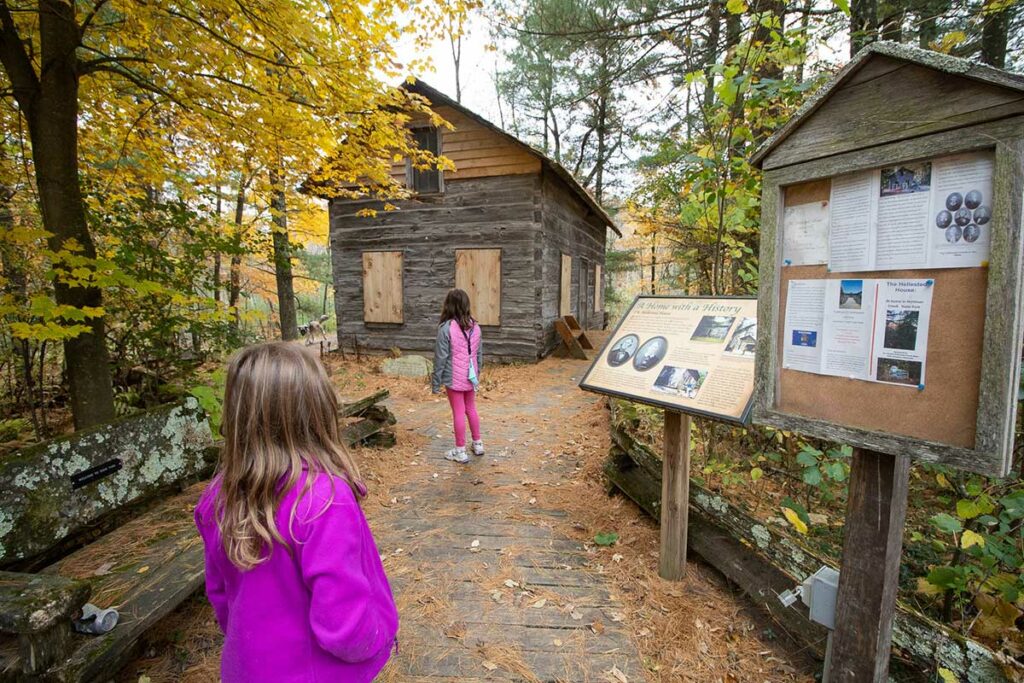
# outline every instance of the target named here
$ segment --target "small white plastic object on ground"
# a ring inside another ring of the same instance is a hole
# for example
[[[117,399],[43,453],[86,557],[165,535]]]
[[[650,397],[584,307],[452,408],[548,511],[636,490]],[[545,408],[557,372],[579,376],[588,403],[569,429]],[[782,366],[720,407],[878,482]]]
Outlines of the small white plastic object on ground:
[[[117,625],[119,618],[118,611],[112,608],[102,609],[90,603],[86,603],[82,609],[82,616],[73,623],[76,631],[86,634],[101,635],[110,632]]]

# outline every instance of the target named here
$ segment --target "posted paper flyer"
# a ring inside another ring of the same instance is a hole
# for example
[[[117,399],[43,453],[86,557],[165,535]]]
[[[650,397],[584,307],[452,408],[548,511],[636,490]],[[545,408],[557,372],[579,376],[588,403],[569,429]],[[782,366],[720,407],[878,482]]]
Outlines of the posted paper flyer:
[[[832,179],[830,206],[829,249],[829,269],[838,272],[869,270],[873,268],[872,218],[876,209],[875,172],[841,175]]]
[[[784,335],[783,367],[787,369],[916,387],[924,386],[930,313],[933,285],[931,280],[838,279],[834,280],[793,280],[788,286]]]
[[[926,353],[933,286],[928,280],[889,280],[880,282],[878,290],[878,314],[873,339],[873,372],[875,381],[923,387],[925,380]]]
[[[824,315],[824,340],[821,373],[826,374],[861,379],[868,375],[871,349],[871,334],[874,306],[874,281],[860,279],[826,280]]]
[[[988,260],[990,250],[992,181],[994,165],[990,154],[963,154],[936,161],[934,167],[934,188],[930,214],[930,244],[929,261],[932,268],[978,267]]]
[[[783,263],[788,266],[811,265],[820,265],[828,262],[829,201],[821,201],[785,207],[783,219]]]
[[[784,326],[785,342],[783,357],[783,368],[819,373],[821,367],[824,315],[824,307],[826,280],[793,280],[789,282]]]
[[[989,257],[993,163],[992,153],[983,152],[952,156],[934,160],[896,165],[832,178],[828,236],[829,270],[835,272],[882,270],[977,267],[985,264]]]

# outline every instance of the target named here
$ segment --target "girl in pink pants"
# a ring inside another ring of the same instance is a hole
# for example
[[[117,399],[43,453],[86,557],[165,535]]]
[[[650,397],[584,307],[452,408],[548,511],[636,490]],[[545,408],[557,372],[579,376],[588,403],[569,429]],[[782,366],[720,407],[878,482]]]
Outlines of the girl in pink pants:
[[[455,441],[455,447],[446,453],[446,458],[461,463],[468,462],[465,428],[468,419],[473,442],[472,447],[474,454],[479,456],[484,454],[484,447],[481,438],[480,423],[475,404],[475,394],[479,381],[479,375],[482,365],[482,334],[479,326],[470,314],[470,302],[467,293],[460,289],[452,289],[446,296],[437,335],[432,383],[432,392],[439,393],[444,386],[452,410]]]

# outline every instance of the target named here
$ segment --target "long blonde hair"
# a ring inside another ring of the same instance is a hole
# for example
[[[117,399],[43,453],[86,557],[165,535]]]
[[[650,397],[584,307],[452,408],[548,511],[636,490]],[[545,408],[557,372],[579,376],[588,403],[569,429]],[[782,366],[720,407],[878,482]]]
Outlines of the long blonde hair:
[[[308,492],[319,473],[325,473],[344,478],[358,498],[362,492],[357,465],[339,439],[336,396],[328,375],[318,358],[294,343],[274,342],[245,347],[235,354],[228,364],[221,431],[225,440],[219,463],[220,488],[215,501],[216,518],[227,557],[238,569],[249,569],[268,559],[275,541],[288,547],[274,519],[282,498],[295,486],[306,469],[303,493]],[[294,521],[295,509],[293,505],[289,525]]]

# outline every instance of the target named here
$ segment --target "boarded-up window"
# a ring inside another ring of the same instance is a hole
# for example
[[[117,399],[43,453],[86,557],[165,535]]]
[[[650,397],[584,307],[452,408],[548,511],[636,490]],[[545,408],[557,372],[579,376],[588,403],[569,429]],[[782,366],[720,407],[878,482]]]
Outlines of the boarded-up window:
[[[364,322],[387,323],[403,323],[403,253],[398,251],[387,252],[363,252],[363,288]]]
[[[561,258],[560,297],[559,315],[563,317],[571,315],[571,291],[572,269],[572,257],[562,253]]]
[[[603,293],[602,270],[602,266],[598,264],[595,265],[594,286],[594,295],[593,299],[594,303],[594,311],[599,312],[603,310]]]
[[[410,188],[416,192],[421,194],[441,192],[441,172],[437,169],[416,169],[410,162],[409,167]],[[428,127],[413,128],[411,132],[417,147],[431,152],[436,155],[440,154],[439,137],[439,132],[436,128]]]
[[[456,251],[456,269],[455,286],[466,291],[470,298],[472,314],[479,324],[495,326],[500,325],[501,299],[501,249],[463,249]]]

